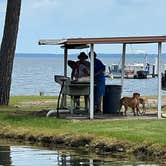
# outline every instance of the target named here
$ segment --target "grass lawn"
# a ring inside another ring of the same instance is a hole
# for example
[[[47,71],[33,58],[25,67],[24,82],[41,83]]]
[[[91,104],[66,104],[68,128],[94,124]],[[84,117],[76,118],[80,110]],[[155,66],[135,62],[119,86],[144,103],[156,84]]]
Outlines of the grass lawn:
[[[18,133],[24,132],[24,129],[28,129],[30,133],[34,134],[53,135],[76,135],[74,136],[81,135],[88,135],[92,136],[96,138],[98,137],[109,138],[116,138],[117,140],[141,143],[143,142],[154,143],[158,143],[166,145],[166,141],[165,137],[166,133],[166,120],[127,120],[105,121],[101,121],[97,120],[93,121],[64,120],[51,118],[43,118],[24,115],[13,115],[8,113],[4,113],[0,115],[0,122],[2,126],[9,126],[15,130],[17,128],[20,130],[16,132]]]
[[[0,107],[0,116],[1,132],[11,132],[17,134],[29,134],[34,135],[52,136],[56,135],[69,136],[75,137],[76,136],[91,136],[96,140],[100,139],[104,139],[109,140],[115,139],[119,141],[124,141],[134,143],[142,143],[157,144],[166,145],[166,141],[165,137],[166,133],[166,119],[160,120],[106,120],[108,121],[102,120],[92,120],[94,121],[86,120],[67,120],[52,118],[40,117],[36,117],[31,114],[29,114],[26,112],[40,110],[46,108],[55,108],[55,103],[56,97],[46,96],[16,96],[11,98],[10,107]],[[35,103],[43,103],[41,104],[33,104]]]

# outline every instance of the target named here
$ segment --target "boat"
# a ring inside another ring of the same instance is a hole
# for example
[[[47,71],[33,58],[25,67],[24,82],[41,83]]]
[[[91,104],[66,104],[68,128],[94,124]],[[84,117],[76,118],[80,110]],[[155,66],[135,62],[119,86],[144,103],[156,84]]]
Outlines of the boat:
[[[112,64],[111,66],[108,66],[109,73],[113,75],[113,78],[121,78],[121,70],[120,65],[116,64]]]
[[[150,67],[150,66],[147,62],[146,66],[142,63],[132,63],[134,64],[129,64],[125,65],[124,72],[124,78],[133,79],[143,79],[152,78],[152,74],[149,73]],[[113,74],[113,77],[116,78],[121,78],[121,73],[122,71],[120,65],[116,64],[112,64],[108,69],[109,69],[109,73]]]

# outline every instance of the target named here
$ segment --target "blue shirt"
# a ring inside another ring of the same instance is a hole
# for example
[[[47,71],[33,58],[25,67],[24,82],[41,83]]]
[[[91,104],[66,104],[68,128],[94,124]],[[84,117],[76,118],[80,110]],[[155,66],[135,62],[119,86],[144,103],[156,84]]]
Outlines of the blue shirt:
[[[101,81],[105,82],[105,75],[104,77],[105,66],[99,59],[95,58],[94,61],[94,73],[96,73],[101,70],[104,71],[99,74],[95,76],[95,82],[97,82]]]

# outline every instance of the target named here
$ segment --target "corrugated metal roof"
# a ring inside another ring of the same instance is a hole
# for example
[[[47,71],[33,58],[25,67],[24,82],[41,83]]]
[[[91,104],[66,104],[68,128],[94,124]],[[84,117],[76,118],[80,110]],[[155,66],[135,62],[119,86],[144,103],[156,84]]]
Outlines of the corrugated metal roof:
[[[94,38],[70,38],[66,39],[44,40],[40,40],[39,43],[41,45],[65,45],[70,46],[68,45],[73,45],[96,44],[124,44],[122,43],[131,44],[149,43],[151,43],[166,42],[166,36],[140,36],[136,37],[112,37]]]

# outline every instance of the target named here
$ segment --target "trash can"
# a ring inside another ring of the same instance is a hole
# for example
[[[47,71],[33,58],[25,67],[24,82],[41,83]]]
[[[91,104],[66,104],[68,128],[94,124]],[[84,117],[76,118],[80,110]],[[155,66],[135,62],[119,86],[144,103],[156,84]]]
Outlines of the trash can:
[[[119,109],[120,103],[121,93],[122,89],[121,85],[106,85],[105,90],[105,96],[103,98],[103,113],[116,114]]]

